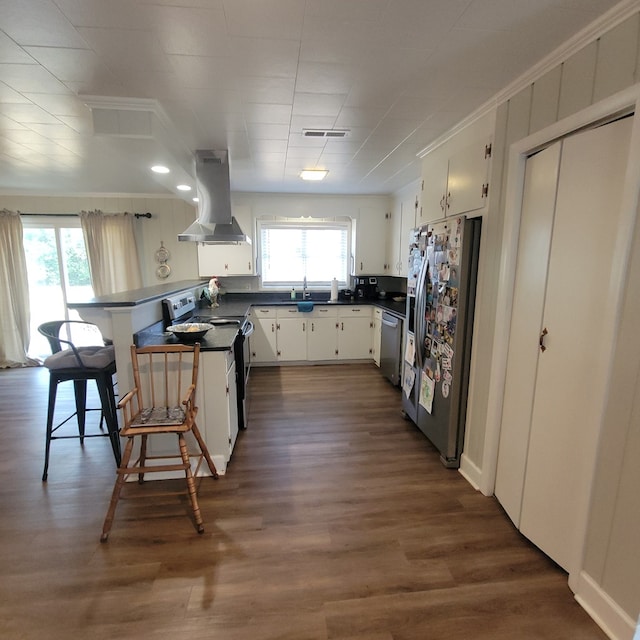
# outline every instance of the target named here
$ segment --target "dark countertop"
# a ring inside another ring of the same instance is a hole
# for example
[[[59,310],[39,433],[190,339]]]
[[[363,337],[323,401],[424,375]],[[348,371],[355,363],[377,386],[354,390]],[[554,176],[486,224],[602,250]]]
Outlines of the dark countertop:
[[[293,306],[300,302],[300,298],[295,301],[288,298],[282,293],[230,293],[220,297],[220,303],[218,307],[212,307],[204,306],[196,310],[195,315],[215,317],[243,317],[249,313],[251,306],[261,305],[276,306]],[[326,305],[349,306],[366,304],[379,307],[403,319],[406,315],[406,301],[396,302],[390,299],[353,300],[329,302],[329,294],[313,293],[311,299],[315,305]]]
[[[148,287],[101,296],[97,296],[84,301],[74,301],[67,304],[69,308],[75,309],[91,307],[127,307],[139,305],[157,299],[161,299],[187,289],[193,289],[207,285],[201,280],[186,280],[172,283],[166,283],[154,285]]]
[[[199,341],[201,346],[201,351],[226,351],[231,349],[239,329],[237,325],[221,325],[209,330]],[[170,332],[163,331],[163,322],[158,322],[134,335],[134,343],[139,347],[182,343]]]

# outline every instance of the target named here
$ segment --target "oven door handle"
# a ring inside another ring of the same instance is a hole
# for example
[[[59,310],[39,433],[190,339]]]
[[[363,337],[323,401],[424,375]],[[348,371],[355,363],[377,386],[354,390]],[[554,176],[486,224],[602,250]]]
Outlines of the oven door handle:
[[[244,325],[242,330],[242,334],[245,339],[251,336],[254,332],[254,326],[252,322],[251,321],[247,321]]]

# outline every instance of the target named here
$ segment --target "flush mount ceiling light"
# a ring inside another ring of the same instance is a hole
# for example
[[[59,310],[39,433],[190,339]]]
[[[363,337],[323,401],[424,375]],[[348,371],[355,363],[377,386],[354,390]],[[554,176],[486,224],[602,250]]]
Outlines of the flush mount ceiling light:
[[[321,170],[315,169],[313,170],[305,170],[301,171],[300,176],[303,180],[312,181],[320,181],[324,179],[328,174],[328,170]]]
[[[199,199],[198,197],[194,197],[193,196],[192,201],[197,203],[198,201],[199,203]]]
[[[184,184],[178,184],[176,188],[181,191],[189,191],[191,190],[191,186]]]
[[[163,165],[155,165],[151,167],[152,171],[159,174],[166,174],[170,172],[169,168]]]

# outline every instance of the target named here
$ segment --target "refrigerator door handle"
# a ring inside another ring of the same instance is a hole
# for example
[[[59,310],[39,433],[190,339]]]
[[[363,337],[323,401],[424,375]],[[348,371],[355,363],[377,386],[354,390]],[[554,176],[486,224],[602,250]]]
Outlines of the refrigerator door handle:
[[[419,369],[422,369],[423,364],[422,353],[422,349],[424,342],[425,318],[426,305],[425,304],[425,281],[428,262],[426,254],[423,262],[418,279],[416,291],[415,328],[415,338],[416,358]]]

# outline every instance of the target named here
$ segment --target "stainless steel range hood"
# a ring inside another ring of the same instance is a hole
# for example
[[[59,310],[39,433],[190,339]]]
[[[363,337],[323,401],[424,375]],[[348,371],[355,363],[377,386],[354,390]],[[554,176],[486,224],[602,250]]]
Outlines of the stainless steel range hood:
[[[195,167],[198,204],[198,219],[177,237],[179,241],[186,241],[199,242],[210,244],[237,244],[251,241],[243,232],[231,212],[229,167],[228,160],[228,155],[226,151],[199,150],[195,152]]]

